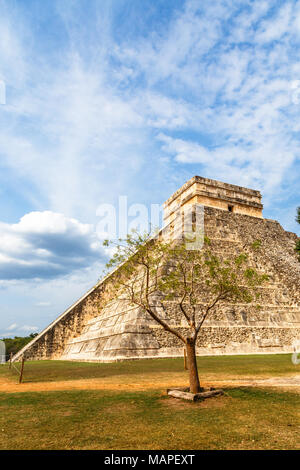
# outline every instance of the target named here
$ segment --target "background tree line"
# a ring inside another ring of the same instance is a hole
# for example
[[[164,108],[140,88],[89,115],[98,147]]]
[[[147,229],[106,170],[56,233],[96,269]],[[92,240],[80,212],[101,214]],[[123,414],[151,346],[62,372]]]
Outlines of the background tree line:
[[[35,337],[39,334],[37,333],[33,333],[28,336],[24,337],[20,337],[16,336],[13,338],[2,338],[2,341],[4,341],[6,348],[6,354],[8,357],[11,353],[14,355],[33,339]]]

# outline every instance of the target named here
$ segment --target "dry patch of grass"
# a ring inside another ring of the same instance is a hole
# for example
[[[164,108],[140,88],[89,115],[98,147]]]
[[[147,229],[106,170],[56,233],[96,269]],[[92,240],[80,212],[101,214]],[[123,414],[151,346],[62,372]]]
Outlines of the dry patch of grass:
[[[11,394],[0,394],[0,449],[179,449],[299,449],[299,420],[300,398],[297,394],[258,389],[245,388],[241,389],[233,388],[226,390],[226,396],[209,399],[201,403],[187,403],[177,402],[158,391],[137,392],[79,391]]]
[[[298,368],[292,364],[290,355],[252,356],[200,357],[198,361],[203,386],[224,382],[227,387],[225,396],[211,398],[203,402],[189,403],[167,397],[164,391],[172,386],[187,385],[188,378],[181,359],[164,359],[104,364],[73,363],[56,361],[34,362],[25,364],[25,383],[18,386],[15,375],[5,366],[0,366],[0,449],[172,449],[176,450],[195,449],[299,449],[299,421],[300,395],[291,391],[284,391],[277,385],[283,383],[296,384]],[[245,386],[237,388],[235,380],[244,385],[255,379],[256,388]],[[269,388],[263,388],[262,377]],[[270,387],[277,384],[276,390]]]
[[[33,361],[25,363],[24,378],[24,383],[43,382],[57,382],[62,381],[100,379],[102,383],[117,383],[130,384],[138,380],[140,383],[152,381],[155,386],[158,381],[171,381],[170,385],[179,385],[176,380],[186,380],[186,373],[183,368],[183,358],[167,358],[165,359],[152,359],[106,363],[94,363],[63,361]],[[197,357],[200,376],[204,381],[217,380],[225,380],[263,378],[292,375],[297,373],[299,368],[292,363],[290,354],[277,354],[275,355],[212,356]],[[8,365],[0,366],[0,379],[15,383],[18,376],[13,372],[8,370]]]
[[[19,386],[17,374],[13,371],[8,369],[8,365],[0,366],[0,393],[30,392],[68,390],[116,390],[133,391],[155,389],[164,389],[172,387],[188,385],[188,372],[183,369],[183,361],[179,358],[171,359],[154,359],[103,364],[99,363],[76,363],[64,361],[37,361],[25,363],[24,378],[24,383]],[[286,387],[287,390],[300,391],[300,380],[299,367],[292,363],[290,355],[221,356],[215,357],[199,357],[198,361],[200,377],[203,386],[231,386]]]
[[[208,399],[202,401],[192,402],[182,400],[170,397],[166,400],[164,394],[161,402],[163,406],[168,408],[177,410],[184,409],[210,408],[222,408],[228,404],[231,398],[230,396],[226,395],[219,396]]]

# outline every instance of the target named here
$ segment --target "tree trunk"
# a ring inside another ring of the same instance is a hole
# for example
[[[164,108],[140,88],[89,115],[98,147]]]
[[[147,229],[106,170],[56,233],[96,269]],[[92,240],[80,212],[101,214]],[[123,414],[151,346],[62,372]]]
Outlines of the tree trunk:
[[[187,349],[187,356],[189,372],[190,390],[191,393],[199,393],[201,390],[198,372],[198,370],[196,358],[195,341],[191,338],[187,338],[186,351]]]

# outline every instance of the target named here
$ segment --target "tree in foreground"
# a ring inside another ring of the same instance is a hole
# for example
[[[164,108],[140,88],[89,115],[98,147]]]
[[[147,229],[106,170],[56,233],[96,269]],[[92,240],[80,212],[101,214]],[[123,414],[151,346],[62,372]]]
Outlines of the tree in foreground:
[[[232,259],[224,259],[212,249],[210,240],[205,237],[203,249],[199,250],[187,250],[184,241],[168,242],[162,239],[151,237],[149,233],[141,235],[134,231],[127,238],[116,243],[105,241],[104,246],[115,245],[115,252],[107,266],[108,270],[119,265],[115,287],[118,299],[139,307],[145,312],[167,332],[172,334],[183,343],[186,349],[189,373],[190,392],[197,393],[201,391],[196,358],[196,347],[197,339],[201,333],[201,329],[205,321],[219,305],[225,302],[235,303],[239,302],[246,303],[256,302],[259,296],[256,289],[267,280],[268,276],[264,274],[260,274],[250,266],[247,253],[241,253]],[[185,327],[176,326],[169,316],[167,306],[170,301],[173,307],[184,320]],[[250,247],[253,251],[259,249],[259,240]]]

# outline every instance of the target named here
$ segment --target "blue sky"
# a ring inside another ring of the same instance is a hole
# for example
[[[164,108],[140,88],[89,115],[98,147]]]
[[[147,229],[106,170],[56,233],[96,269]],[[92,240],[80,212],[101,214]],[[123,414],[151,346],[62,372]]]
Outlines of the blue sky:
[[[0,81],[6,85],[6,103],[0,106],[0,337],[40,330],[74,301],[99,278],[105,255],[94,229],[97,222],[96,209],[102,203],[115,203],[120,195],[127,195],[129,203],[155,204],[163,202],[190,177],[198,175],[259,189],[263,195],[265,217],[279,220],[285,229],[299,233],[294,218],[299,199],[300,63],[300,1],[176,0],[0,0]]]

